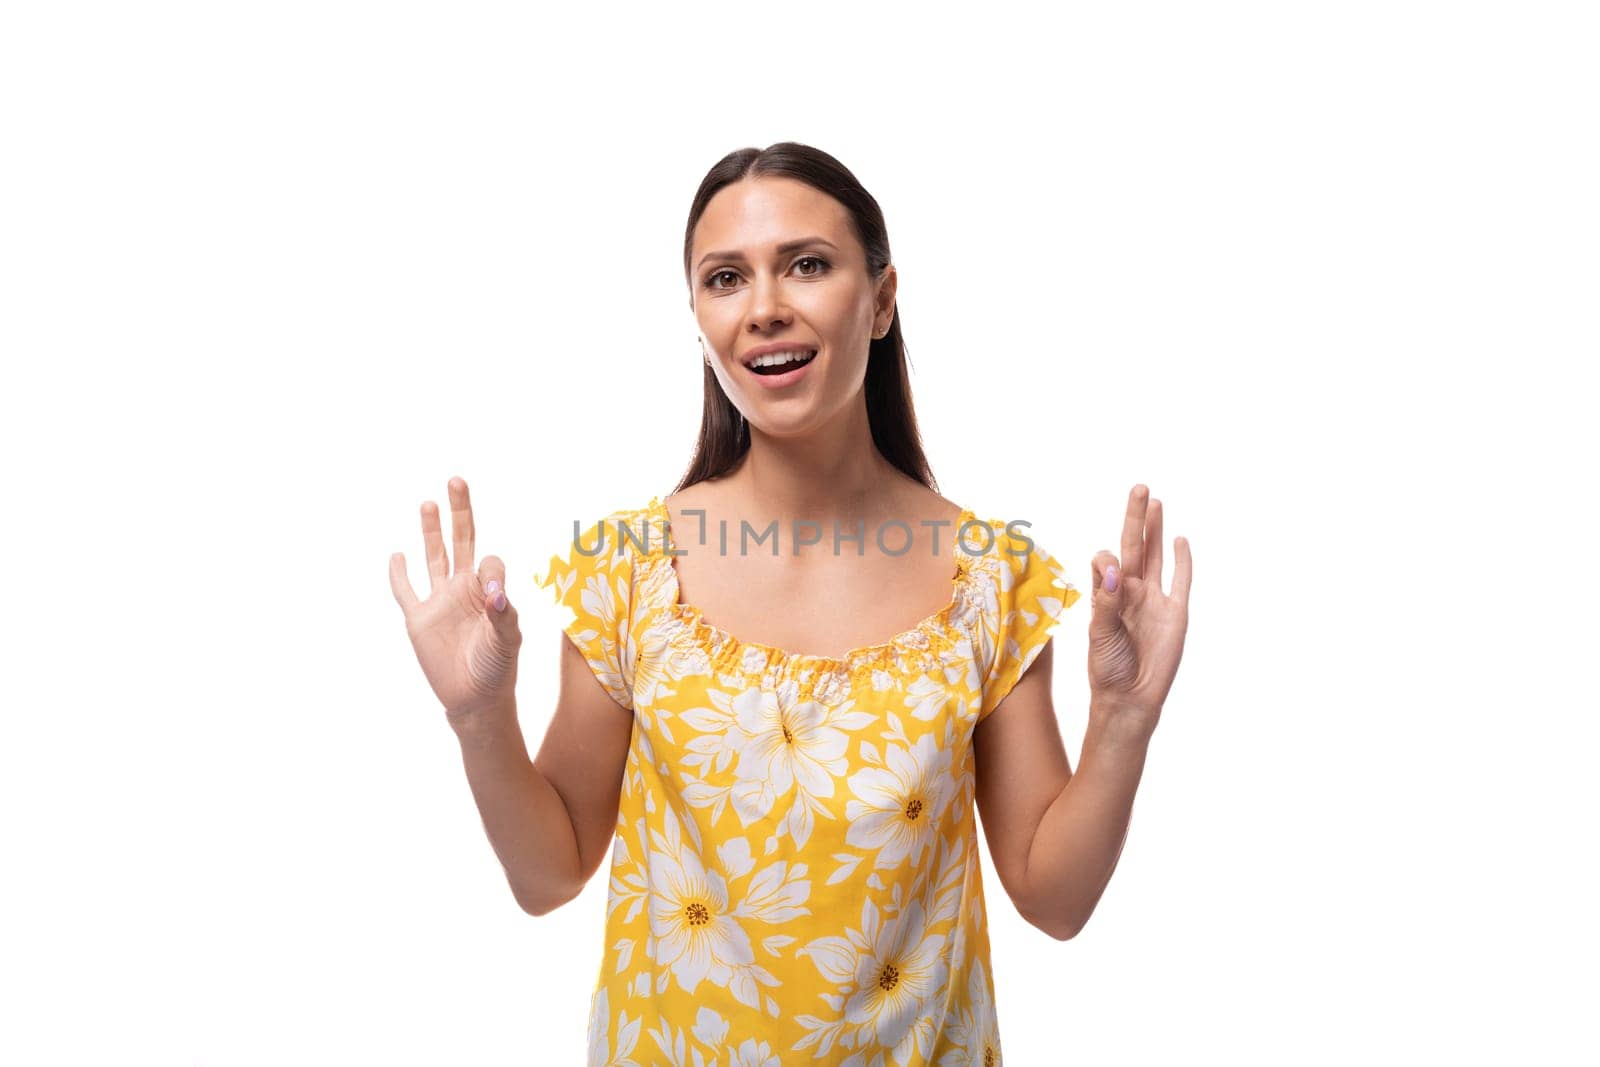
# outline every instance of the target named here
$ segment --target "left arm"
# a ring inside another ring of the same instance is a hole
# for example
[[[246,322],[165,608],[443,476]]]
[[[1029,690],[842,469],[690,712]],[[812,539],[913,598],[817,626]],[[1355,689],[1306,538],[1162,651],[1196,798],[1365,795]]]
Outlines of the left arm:
[[[1073,937],[1083,928],[1106,888],[1123,848],[1151,734],[1141,723],[1121,715],[1117,707],[1091,700],[1079,771],[1071,771],[1050,696],[1053,640],[1047,644],[1012,690],[975,733],[976,797],[989,848],[1000,880],[1022,917],[1060,941]]]
[[[1162,593],[1162,520],[1159,500],[1149,500],[1147,488],[1137,484],[1131,493],[1122,536],[1122,560],[1105,550],[1094,557],[1094,614],[1089,627],[1089,720],[1076,775],[1067,760],[1051,699],[1052,642],[1046,642],[1032,664],[975,731],[976,797],[989,848],[1001,883],[1024,919],[1058,939],[1067,940],[1081,931],[1101,897],[1120,857],[1150,740],[1179,664],[1186,631],[1192,564],[1187,539],[1175,539],[1176,564],[1172,595]]]

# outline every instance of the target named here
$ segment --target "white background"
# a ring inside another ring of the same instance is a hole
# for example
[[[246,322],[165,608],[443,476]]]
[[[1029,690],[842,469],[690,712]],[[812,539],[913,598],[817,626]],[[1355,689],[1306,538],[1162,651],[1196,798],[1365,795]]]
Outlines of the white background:
[[[578,1064],[602,940],[605,880],[540,920],[517,909],[480,824],[452,735],[416,664],[386,580],[389,553],[403,550],[425,591],[417,507],[460,473],[474,490],[480,551],[503,557],[527,638],[518,691],[525,732],[536,745],[553,702],[560,622],[532,584],[572,525],[670,491],[688,459],[699,417],[700,356],[681,268],[683,225],[697,182],[730,149],[798,139],[837,155],[881,202],[890,227],[919,418],[942,492],[981,513],[1026,519],[1084,589],[1095,550],[1115,547],[1128,488],[1142,481],[1165,503],[1168,535],[1190,538],[1196,566],[1186,658],[1151,749],[1122,862],[1085,932],[1060,944],[1022,923],[989,872],[1001,1035],[1010,1064],[1594,1062],[1596,984],[1593,409],[1600,237],[1595,26],[1579,3],[1111,5],[1081,10],[804,3],[585,7],[282,3],[8,5],[0,21],[0,294],[6,538],[4,1036],[7,1063],[225,1064]],[[1085,598],[1058,631],[1056,700],[1075,766],[1085,720]]]

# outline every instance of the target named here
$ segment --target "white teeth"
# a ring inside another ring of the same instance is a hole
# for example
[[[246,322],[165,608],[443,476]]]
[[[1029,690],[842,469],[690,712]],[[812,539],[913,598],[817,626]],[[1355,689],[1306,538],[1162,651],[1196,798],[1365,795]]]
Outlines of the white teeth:
[[[754,367],[773,366],[793,361],[803,360],[812,354],[810,350],[790,350],[792,351],[775,352],[760,356],[748,362],[747,366]]]

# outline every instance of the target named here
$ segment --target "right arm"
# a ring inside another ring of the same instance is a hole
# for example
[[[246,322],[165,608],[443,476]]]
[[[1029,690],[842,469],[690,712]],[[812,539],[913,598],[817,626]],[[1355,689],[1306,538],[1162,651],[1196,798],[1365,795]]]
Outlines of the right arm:
[[[562,633],[559,698],[536,759],[530,760],[512,696],[462,721],[451,720],[461,746],[466,773],[488,836],[519,905],[532,916],[544,915],[576,897],[610,851],[634,717],[604,690],[576,646]]]
[[[563,632],[558,702],[537,759],[530,761],[514,702],[516,669],[522,638],[515,608],[504,595],[505,567],[498,557],[487,555],[475,569],[475,527],[465,479],[449,480],[454,558],[445,543],[438,508],[431,500],[422,503],[421,519],[430,595],[419,599],[410,582],[402,552],[390,555],[389,580],[419,662],[460,743],[468,780],[487,832],[519,905],[530,914],[543,915],[575,897],[600,865],[614,830],[634,717],[604,687],[574,642]]]

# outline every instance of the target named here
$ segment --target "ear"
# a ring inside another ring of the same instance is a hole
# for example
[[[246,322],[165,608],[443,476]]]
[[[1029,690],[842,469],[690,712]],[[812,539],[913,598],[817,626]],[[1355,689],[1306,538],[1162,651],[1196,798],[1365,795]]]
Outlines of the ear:
[[[878,284],[878,288],[875,300],[875,309],[874,324],[882,323],[881,329],[886,330],[893,319],[897,286],[897,270],[892,263],[885,267]]]

